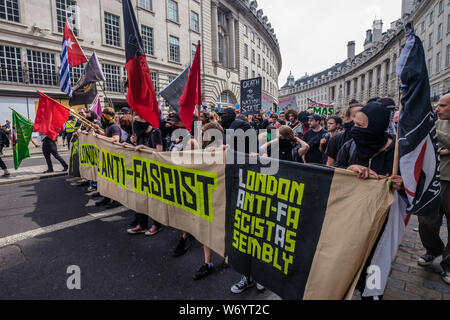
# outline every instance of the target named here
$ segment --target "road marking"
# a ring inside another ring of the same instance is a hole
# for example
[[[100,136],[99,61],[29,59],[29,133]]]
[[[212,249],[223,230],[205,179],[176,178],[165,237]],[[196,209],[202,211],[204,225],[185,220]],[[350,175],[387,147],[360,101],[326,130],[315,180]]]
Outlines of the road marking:
[[[69,228],[90,222],[119,214],[128,211],[129,209],[123,207],[119,207],[99,213],[95,214],[90,214],[87,216],[67,221],[49,226],[28,231],[23,233],[17,234],[0,239],[0,248],[2,248],[16,243],[22,241],[40,236]]]

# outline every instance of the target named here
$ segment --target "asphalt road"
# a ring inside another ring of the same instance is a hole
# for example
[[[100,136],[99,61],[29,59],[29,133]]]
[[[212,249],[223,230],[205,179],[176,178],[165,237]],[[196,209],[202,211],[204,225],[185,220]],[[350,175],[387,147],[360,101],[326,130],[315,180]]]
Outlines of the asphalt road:
[[[95,207],[93,199],[83,193],[83,188],[71,187],[64,177],[0,187],[0,299],[10,300],[23,299],[73,299],[188,300],[257,300],[269,299],[274,296],[269,292],[258,293],[254,287],[240,295],[235,295],[230,292],[230,286],[240,279],[240,275],[231,268],[220,268],[223,258],[213,254],[213,261],[216,266],[216,271],[205,279],[198,281],[191,280],[192,275],[200,266],[203,261],[203,250],[200,243],[193,241],[190,251],[180,258],[172,258],[172,251],[178,242],[181,232],[167,227],[160,233],[150,238],[143,235],[131,236],[125,232],[134,214],[122,207],[122,213],[78,224],[65,226],[60,224],[75,219],[88,219],[102,211]],[[68,266],[78,266],[81,271],[81,290],[68,290],[67,281],[72,274],[67,273]],[[20,234],[24,236],[23,240],[2,247],[2,239]],[[29,231],[46,227],[40,235],[22,234]],[[61,228],[51,231],[55,225]]]

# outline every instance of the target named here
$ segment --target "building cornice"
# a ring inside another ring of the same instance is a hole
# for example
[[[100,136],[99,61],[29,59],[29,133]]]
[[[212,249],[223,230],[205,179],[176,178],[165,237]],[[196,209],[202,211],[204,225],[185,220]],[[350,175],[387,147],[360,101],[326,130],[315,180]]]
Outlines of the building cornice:
[[[262,34],[265,34],[269,40],[268,42],[270,43],[275,54],[277,61],[278,73],[280,73],[282,68],[282,60],[280,48],[279,43],[274,30],[268,20],[267,16],[264,16],[262,9],[257,10],[258,6],[257,1],[253,0],[226,0],[226,2],[234,6],[238,11],[242,15],[247,19],[254,23],[254,25],[258,27],[258,31]]]

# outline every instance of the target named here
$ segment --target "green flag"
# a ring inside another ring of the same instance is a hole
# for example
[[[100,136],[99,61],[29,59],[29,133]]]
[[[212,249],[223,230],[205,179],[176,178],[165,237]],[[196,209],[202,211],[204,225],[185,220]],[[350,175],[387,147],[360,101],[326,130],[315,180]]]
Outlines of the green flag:
[[[15,169],[17,170],[23,160],[30,157],[29,144],[31,140],[33,128],[34,124],[13,110],[13,143],[14,165]]]

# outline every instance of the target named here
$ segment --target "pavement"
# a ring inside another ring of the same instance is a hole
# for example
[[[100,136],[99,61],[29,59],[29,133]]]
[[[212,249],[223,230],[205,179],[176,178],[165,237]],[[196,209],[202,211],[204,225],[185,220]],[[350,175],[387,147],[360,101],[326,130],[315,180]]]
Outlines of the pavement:
[[[34,165],[40,161],[46,162],[36,154],[17,172],[12,172],[12,178],[0,178],[0,281],[2,285],[0,299],[122,299],[231,300],[235,299],[250,300],[280,300],[278,296],[267,290],[260,294],[254,289],[236,297],[229,292],[230,286],[241,277],[233,270],[216,267],[216,272],[206,279],[198,282],[192,281],[191,275],[200,265],[203,255],[202,246],[195,241],[191,253],[179,259],[172,258],[171,253],[180,235],[179,231],[168,228],[151,239],[143,236],[130,237],[125,233],[133,213],[123,207],[104,211],[95,207],[93,199],[84,194],[83,189],[70,186],[65,173],[57,172],[48,176],[40,173],[46,170],[46,166]],[[393,264],[385,293],[384,300],[450,300],[450,286],[440,280],[441,269],[439,257],[431,267],[419,267],[416,260],[425,252],[417,232],[418,220],[413,215],[404,238]],[[86,287],[80,292],[68,291],[65,285],[65,268],[70,265],[82,265]],[[446,229],[442,227],[441,236],[445,243],[449,240]],[[214,255],[213,261],[218,267],[222,260]],[[357,291],[352,299],[361,300]],[[63,169],[57,164],[55,170]]]
[[[23,182],[58,177],[67,175],[67,172],[62,172],[63,167],[52,156],[52,161],[54,169],[54,173],[44,174],[42,173],[48,170],[42,151],[41,146],[37,147],[30,143],[29,147],[31,158],[25,159],[22,163],[18,170],[14,170],[13,153],[12,148],[4,148],[3,151],[2,159],[5,163],[11,175],[7,177],[0,176],[0,186]],[[58,152],[66,161],[68,164],[69,156],[69,152],[68,148],[60,143],[57,143]]]

